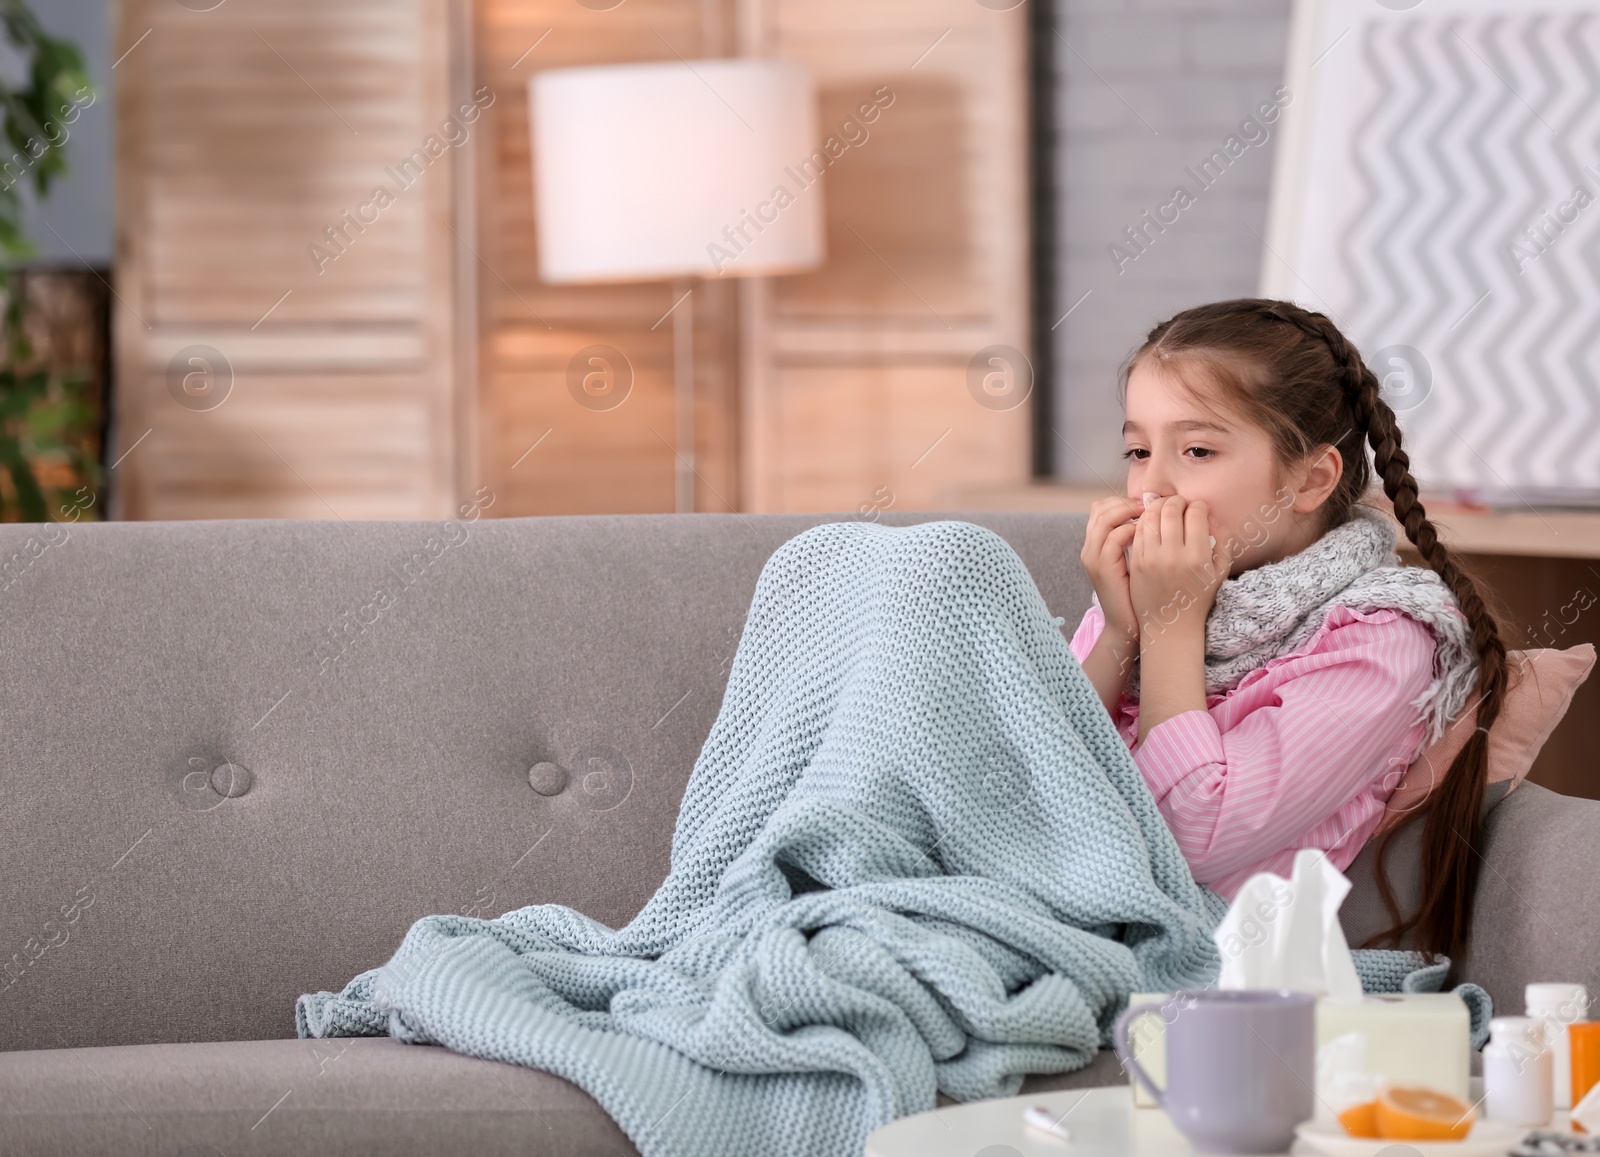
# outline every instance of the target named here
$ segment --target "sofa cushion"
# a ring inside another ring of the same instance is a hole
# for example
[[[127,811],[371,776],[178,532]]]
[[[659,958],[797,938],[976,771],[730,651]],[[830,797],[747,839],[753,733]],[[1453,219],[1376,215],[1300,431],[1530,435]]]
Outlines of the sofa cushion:
[[[1589,642],[1566,649],[1508,650],[1507,655],[1507,689],[1501,713],[1489,731],[1488,772],[1490,806],[1504,798],[1524,780],[1547,739],[1566,712],[1575,693],[1594,667],[1597,649]],[[1375,836],[1395,826],[1413,812],[1442,780],[1477,725],[1478,694],[1474,689],[1465,706],[1438,740],[1427,746],[1406,771],[1389,799]]]
[[[1520,1010],[1526,982],[1567,978],[1596,987],[1594,964],[1600,936],[1589,898],[1600,886],[1600,801],[1567,797],[1530,782],[1487,814],[1471,935],[1464,959],[1454,961],[1451,983],[1467,979],[1486,988],[1498,1009]],[[1376,886],[1376,841],[1370,841],[1345,873],[1353,885],[1338,914],[1348,942],[1354,947],[1386,929],[1390,922]],[[1420,899],[1419,857],[1422,823],[1409,825],[1396,834],[1390,854],[1391,880],[1402,912],[1413,913]],[[1398,946],[1414,948],[1415,936],[1407,934]]]
[[[26,560],[6,576],[0,627],[0,926],[0,998],[30,1015],[0,1015],[0,1049],[293,1037],[296,996],[331,988],[388,959],[416,918],[440,912],[490,917],[533,903],[563,903],[613,927],[629,921],[665,877],[682,790],[717,711],[757,578],[769,554],[804,528],[849,516],[699,514],[488,519],[469,522],[254,520],[82,524],[0,525],[0,558]],[[947,514],[880,515],[887,525],[956,516],[994,529],[1017,549],[1056,614],[1080,616],[1090,593],[1079,557],[1083,515]]]
[[[1487,820],[1471,937],[1454,973],[1485,988],[1502,1014],[1517,1014],[1524,1006],[1526,984],[1556,979],[1586,984],[1591,992],[1599,991],[1600,927],[1593,898],[1600,890],[1600,800],[1568,797],[1529,781],[1491,812]]]
[[[1574,693],[1595,666],[1596,648],[1587,642],[1567,649],[1508,650],[1507,694],[1501,714],[1489,733],[1489,769],[1484,808],[1487,817],[1525,779],[1542,747],[1567,710]],[[1407,769],[1390,798],[1378,826],[1346,873],[1353,887],[1339,914],[1349,943],[1359,947],[1391,925],[1377,885],[1377,855],[1380,835],[1405,822],[1443,777],[1476,725],[1478,696],[1475,690],[1440,739],[1429,745]],[[1407,918],[1416,911],[1422,893],[1421,870],[1423,823],[1420,819],[1395,835],[1386,857],[1387,876],[1400,910]],[[1401,937],[1398,947],[1415,947],[1415,932]]]
[[[436,1156],[445,1153],[531,1157],[637,1157],[638,1150],[597,1102],[575,1084],[540,1070],[467,1056],[440,1046],[409,1045],[384,1037],[141,1045],[0,1052],[0,1151],[42,1157],[84,1154],[151,1155],[250,1154],[262,1157]]]
[[[504,1154],[522,1157],[636,1157],[638,1150],[600,1105],[578,1086],[543,1071],[471,1057],[439,1046],[403,1044],[391,1038],[360,1037],[99,1047],[0,1052],[0,1135],[6,1150],[38,1157],[84,1153],[149,1154],[243,1152],[266,1157],[381,1155],[431,1157],[440,1153]],[[1026,1074],[1022,1095],[1128,1083],[1115,1051],[1102,1048],[1087,1067],[1066,1074]],[[936,1107],[958,1103],[939,1092]]]

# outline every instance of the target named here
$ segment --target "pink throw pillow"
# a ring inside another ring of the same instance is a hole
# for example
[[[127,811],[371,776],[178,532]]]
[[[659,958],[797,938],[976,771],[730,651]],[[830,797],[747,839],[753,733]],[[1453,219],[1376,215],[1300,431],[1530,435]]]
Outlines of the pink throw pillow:
[[[1595,645],[1586,643],[1563,649],[1507,650],[1508,676],[1505,703],[1489,733],[1488,776],[1490,785],[1510,780],[1501,798],[1510,793],[1527,775],[1547,739],[1566,712],[1576,690],[1588,676],[1596,661]],[[1439,739],[1429,745],[1407,769],[1388,802],[1374,836],[1404,819],[1446,775],[1453,761],[1477,725],[1477,691]]]

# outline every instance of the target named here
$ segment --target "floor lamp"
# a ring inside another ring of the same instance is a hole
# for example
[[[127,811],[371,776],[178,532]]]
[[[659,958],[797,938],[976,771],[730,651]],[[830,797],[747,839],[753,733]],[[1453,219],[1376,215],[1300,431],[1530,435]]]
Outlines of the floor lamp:
[[[676,445],[675,510],[694,510],[694,391],[692,290],[696,278],[782,274],[813,268],[824,259],[821,187],[815,183],[829,160],[817,147],[814,92],[808,72],[795,62],[747,59],[675,61],[544,70],[529,80],[530,120],[540,278],[555,285],[673,279]]]

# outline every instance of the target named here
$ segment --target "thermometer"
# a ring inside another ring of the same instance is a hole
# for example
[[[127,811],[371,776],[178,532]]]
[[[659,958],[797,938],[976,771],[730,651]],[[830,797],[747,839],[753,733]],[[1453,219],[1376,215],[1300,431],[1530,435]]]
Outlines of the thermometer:
[[[1060,1141],[1071,1141],[1070,1132],[1051,1108],[1041,1105],[1036,1105],[1027,1109],[1024,1114],[1024,1123],[1029,1127],[1044,1133]]]

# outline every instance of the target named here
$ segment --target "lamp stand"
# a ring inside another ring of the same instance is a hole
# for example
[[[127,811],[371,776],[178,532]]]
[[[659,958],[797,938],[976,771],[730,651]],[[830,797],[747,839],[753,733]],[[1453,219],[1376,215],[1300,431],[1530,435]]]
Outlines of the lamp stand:
[[[680,513],[693,512],[695,475],[694,458],[695,438],[693,320],[693,278],[680,277],[673,280],[674,301],[682,300],[674,309],[673,334],[676,432],[675,439],[675,510]]]

